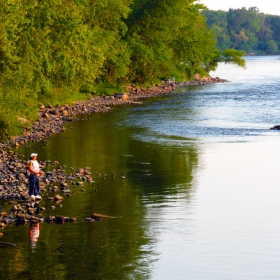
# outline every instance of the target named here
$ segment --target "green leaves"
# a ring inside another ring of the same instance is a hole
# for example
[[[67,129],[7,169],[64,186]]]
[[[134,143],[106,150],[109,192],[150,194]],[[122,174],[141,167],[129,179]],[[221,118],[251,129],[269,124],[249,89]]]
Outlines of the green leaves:
[[[64,102],[69,99],[84,98],[89,94],[93,94],[104,85],[110,86],[134,83],[149,85],[160,80],[175,77],[181,79],[192,79],[195,73],[207,75],[209,71],[215,69],[221,56],[217,50],[215,37],[213,32],[207,28],[202,12],[206,8],[194,0],[76,0],[0,0],[0,95],[2,104],[6,100],[10,100],[15,113],[23,117],[35,118],[38,100],[46,102]],[[10,114],[10,108],[1,105],[0,120],[7,131],[11,132],[14,125],[9,119],[4,118],[4,114]],[[217,26],[216,33],[220,32]]]
[[[278,16],[267,15],[260,13],[258,9],[254,7],[248,9],[244,8],[238,9],[231,9],[227,12],[221,11],[203,11],[207,21],[208,27],[212,29],[217,39],[217,46],[222,51],[228,48],[232,48],[260,54],[273,54],[278,53],[278,49],[280,45],[280,17]]]
[[[242,67],[245,68],[245,61],[242,57],[246,54],[245,51],[238,50],[232,49],[226,49],[226,50],[222,52],[222,61],[224,61],[226,63],[232,63]]]

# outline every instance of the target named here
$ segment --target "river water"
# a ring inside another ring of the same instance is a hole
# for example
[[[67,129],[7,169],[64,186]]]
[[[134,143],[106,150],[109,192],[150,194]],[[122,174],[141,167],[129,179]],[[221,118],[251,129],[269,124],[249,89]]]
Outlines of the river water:
[[[143,105],[115,108],[112,112],[81,117],[90,119],[67,124],[67,131],[47,139],[47,146],[43,143],[35,143],[32,149],[23,146],[19,151],[26,159],[32,151],[38,152],[41,160],[56,160],[68,167],[90,167],[95,181],[94,185],[85,185],[83,193],[79,188],[73,188],[72,196],[64,199],[62,208],[57,205],[55,210],[50,210],[51,203],[44,200],[40,204],[48,209],[44,214],[72,216],[77,217],[77,222],[60,225],[43,224],[36,239],[30,240],[30,226],[10,226],[5,229],[2,241],[16,243],[16,248],[0,247],[0,279],[181,279],[280,279],[280,181],[279,177],[280,157],[280,132],[268,129],[274,125],[280,124],[280,56],[268,57],[248,57],[246,70],[222,63],[213,75],[228,79],[230,83],[178,88],[168,96],[146,100]],[[95,212],[113,216],[116,218],[90,223],[83,220]]]

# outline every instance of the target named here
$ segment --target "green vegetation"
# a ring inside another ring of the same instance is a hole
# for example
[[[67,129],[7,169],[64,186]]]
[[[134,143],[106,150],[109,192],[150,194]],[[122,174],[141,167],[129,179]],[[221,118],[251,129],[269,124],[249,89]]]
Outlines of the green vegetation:
[[[268,15],[259,12],[256,6],[248,9],[244,8],[238,9],[229,9],[229,12],[219,10],[221,11],[204,10],[203,13],[206,18],[208,27],[212,29],[217,38],[217,45],[220,50],[224,50],[227,48],[231,48],[244,51],[248,53],[265,54],[279,54],[280,44],[280,16]]]
[[[21,134],[23,124],[17,119],[22,118],[32,121],[36,118],[38,102],[57,104],[68,103],[85,99],[92,95],[99,93],[112,94],[115,89],[127,84],[135,83],[145,86],[173,76],[178,80],[192,79],[195,73],[206,74],[217,67],[217,63],[225,57],[216,47],[216,40],[213,32],[208,29],[204,17],[201,12],[206,8],[194,0],[103,0],[0,0],[0,136],[1,140],[13,135]],[[227,56],[227,62],[233,62],[242,65],[242,60],[239,56],[242,52]],[[274,49],[276,45],[271,42],[268,49]]]

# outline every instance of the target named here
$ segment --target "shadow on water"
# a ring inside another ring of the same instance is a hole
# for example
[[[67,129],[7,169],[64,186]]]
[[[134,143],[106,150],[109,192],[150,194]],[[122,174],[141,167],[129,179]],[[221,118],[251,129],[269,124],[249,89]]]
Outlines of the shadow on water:
[[[129,109],[115,109],[112,113],[91,115],[90,120],[68,123],[66,132],[53,136],[44,143],[32,143],[33,148],[22,147],[17,151],[27,159],[32,151],[39,152],[39,160],[59,161],[59,165],[66,165],[66,171],[70,173],[69,166],[77,169],[81,167],[90,167],[95,184],[85,184],[83,193],[77,186],[72,186],[72,196],[65,198],[60,208],[57,204],[55,210],[50,210],[50,206],[55,204],[44,199],[39,205],[48,208],[42,215],[64,215],[78,218],[76,223],[59,225],[55,224],[43,224],[39,230],[28,225],[16,227],[11,225],[4,230],[5,241],[16,243],[18,247],[12,248],[1,248],[0,259],[2,265],[0,275],[2,279],[76,279],[81,277],[95,279],[151,279],[153,265],[157,260],[158,256],[157,247],[157,237],[152,228],[153,220],[146,217],[150,205],[159,208],[164,207],[165,203],[176,203],[177,195],[191,201],[192,196],[194,171],[198,163],[198,153],[194,144],[188,145],[184,148],[139,140],[135,135],[141,134],[145,136],[145,129],[133,128],[124,122],[129,114]],[[91,223],[87,222],[83,219],[95,212],[110,215],[117,218]],[[54,193],[47,193],[42,196],[52,196]],[[175,137],[174,142],[179,139]]]

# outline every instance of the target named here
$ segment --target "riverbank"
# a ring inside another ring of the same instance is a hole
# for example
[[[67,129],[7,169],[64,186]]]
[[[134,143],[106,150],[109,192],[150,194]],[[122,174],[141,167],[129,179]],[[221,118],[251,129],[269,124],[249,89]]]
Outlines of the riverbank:
[[[142,102],[138,100],[157,97],[169,94],[171,92],[176,88],[182,86],[193,86],[210,84],[214,83],[229,82],[224,79],[208,77],[202,78],[197,77],[195,80],[188,82],[175,82],[171,80],[164,82],[161,84],[147,89],[135,86],[129,86],[126,88],[127,92],[123,93],[117,93],[111,96],[95,96],[86,101],[77,102],[77,103],[71,106],[67,105],[68,104],[58,107],[53,107],[50,103],[45,107],[42,103],[38,112],[38,120],[32,126],[32,128],[29,132],[26,128],[21,135],[5,142],[0,143],[0,150],[12,149],[24,145],[29,141],[35,142],[40,141],[56,133],[64,132],[64,124],[67,122],[75,121],[74,116],[95,113],[105,113],[111,111],[114,106],[137,104],[141,104]]]
[[[157,97],[169,94],[171,91],[180,86],[193,86],[227,81],[219,78],[205,78],[185,83],[177,83],[173,81],[168,81],[154,87],[146,89],[133,86],[127,87],[127,93],[118,93],[113,96],[105,96],[91,97],[88,101],[78,102],[72,106],[66,105],[59,107],[53,107],[49,104],[45,106],[41,104],[38,114],[39,119],[33,124],[31,132],[25,130],[22,135],[15,138],[4,143],[0,143],[0,152],[1,156],[0,163],[0,199],[6,200],[10,199],[21,200],[29,200],[28,189],[27,185],[28,181],[27,166],[29,161],[20,159],[20,156],[14,152],[15,149],[28,143],[41,141],[42,142],[53,134],[65,131],[64,125],[68,122],[75,121],[75,116],[80,115],[96,113],[105,113],[111,111],[114,106],[118,106],[130,104],[142,104],[141,99]],[[48,191],[53,191],[54,183],[60,188],[56,189],[66,194],[72,193],[68,185],[76,184],[80,180],[92,183],[92,178],[90,172],[82,169],[76,170],[69,166],[71,174],[67,174],[64,169],[55,162],[46,161],[39,163],[44,170],[48,165],[49,172],[42,178],[40,188],[43,193],[49,187]]]

